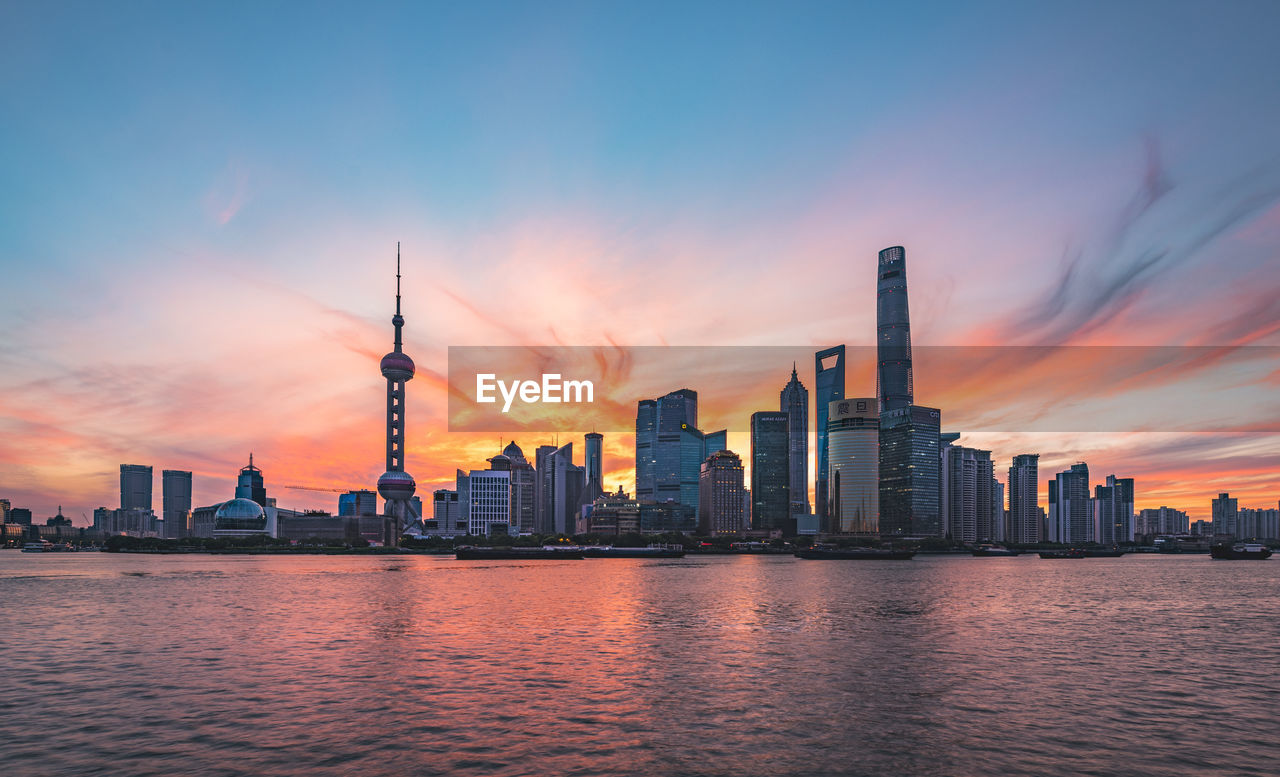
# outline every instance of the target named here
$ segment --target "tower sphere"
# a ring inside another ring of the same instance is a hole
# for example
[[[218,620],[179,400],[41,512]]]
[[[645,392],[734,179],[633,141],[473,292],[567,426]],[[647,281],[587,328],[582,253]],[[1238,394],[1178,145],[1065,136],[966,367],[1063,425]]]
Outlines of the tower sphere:
[[[387,354],[381,359],[380,367],[383,375],[386,379],[408,381],[415,375],[415,366],[413,361],[406,353],[394,351]]]
[[[379,479],[377,485],[378,492],[384,499],[406,501],[412,498],[416,490],[416,484],[413,477],[406,472],[392,470],[384,473]]]

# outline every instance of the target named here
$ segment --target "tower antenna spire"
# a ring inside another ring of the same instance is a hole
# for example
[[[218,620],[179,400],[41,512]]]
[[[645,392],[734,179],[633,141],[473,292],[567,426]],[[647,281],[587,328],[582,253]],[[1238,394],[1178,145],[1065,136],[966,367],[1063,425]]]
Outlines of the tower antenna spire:
[[[400,315],[401,279],[401,266],[400,243],[398,240],[397,245],[397,272],[396,276],[397,280],[396,295],[396,315]]]

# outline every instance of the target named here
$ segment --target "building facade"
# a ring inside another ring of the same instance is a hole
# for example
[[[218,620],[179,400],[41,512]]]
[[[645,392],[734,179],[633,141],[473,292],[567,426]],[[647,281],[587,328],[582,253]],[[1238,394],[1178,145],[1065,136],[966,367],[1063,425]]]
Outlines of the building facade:
[[[1081,544],[1095,541],[1094,526],[1093,494],[1090,489],[1088,465],[1080,462],[1061,472],[1049,484],[1049,500],[1047,541],[1068,544]]]
[[[1044,530],[1040,506],[1038,502],[1038,454],[1021,454],[1013,457],[1008,473],[1008,519],[1009,533],[1008,540],[1015,543],[1032,544],[1042,542]]]
[[[828,406],[828,437],[829,531],[842,534],[874,535],[880,532],[879,473],[879,416],[875,397],[836,400]]]
[[[940,413],[938,409],[912,405],[907,407],[880,413],[879,443],[880,501],[880,530],[882,534],[929,536],[942,536],[942,527],[939,501],[940,471]]]
[[[790,492],[790,455],[789,414],[781,411],[762,411],[751,414],[751,502],[750,523],[754,530],[779,530],[789,537],[795,533]]]
[[[190,530],[189,522],[192,505],[192,471],[162,470],[162,513],[164,536],[171,538],[186,537]]]
[[[845,348],[843,344],[815,352],[815,405],[816,415],[815,432],[816,459],[815,482],[815,512],[824,528],[828,520],[828,479],[829,475],[828,416],[830,404],[845,398]]]
[[[810,513],[808,468],[809,436],[808,411],[809,403],[809,392],[799,380],[794,363],[790,380],[780,393],[780,411],[788,415],[788,445],[789,469],[788,490],[790,498],[790,515]]]
[[[700,531],[708,535],[738,534],[746,528],[744,469],[740,457],[731,451],[723,450],[710,454],[701,466],[698,517]]]
[[[138,509],[148,511],[153,509],[152,499],[153,469],[150,465],[137,465],[121,464],[120,469],[120,508],[125,510]]]

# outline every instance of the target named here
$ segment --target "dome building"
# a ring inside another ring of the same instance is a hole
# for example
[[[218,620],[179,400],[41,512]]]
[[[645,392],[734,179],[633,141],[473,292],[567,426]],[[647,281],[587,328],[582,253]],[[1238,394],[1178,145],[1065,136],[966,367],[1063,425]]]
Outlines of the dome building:
[[[245,498],[235,498],[220,505],[215,512],[213,533],[213,537],[243,537],[268,534],[267,517],[263,507],[253,500]]]

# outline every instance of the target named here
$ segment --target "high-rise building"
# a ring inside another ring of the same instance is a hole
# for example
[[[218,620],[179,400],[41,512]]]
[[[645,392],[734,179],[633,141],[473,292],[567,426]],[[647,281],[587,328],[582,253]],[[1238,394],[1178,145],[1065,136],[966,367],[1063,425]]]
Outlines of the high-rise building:
[[[239,473],[234,494],[235,498],[244,498],[255,502],[261,507],[265,508],[268,504],[262,471],[253,464],[253,454],[250,452],[248,465],[242,468]]]
[[[474,535],[511,534],[510,485],[510,471],[488,470],[472,470],[468,476],[468,494],[467,513],[469,517],[468,526],[468,533]]]
[[[636,460],[638,501],[677,502],[697,508],[699,501],[699,476],[701,463],[710,453],[726,448],[727,431],[704,433],[697,428],[697,393],[689,389],[679,389],[655,400],[642,400],[637,407],[637,447]]]
[[[654,472],[655,459],[654,452],[657,441],[657,400],[641,400],[637,407],[635,455],[636,483],[636,501],[651,501],[655,499]]]
[[[1072,465],[1069,469],[1057,474],[1054,480],[1049,482],[1049,508],[1047,541],[1068,544],[1086,543],[1094,541],[1093,495],[1090,490],[1088,465],[1082,462]]]
[[[877,295],[877,348],[878,354],[877,391],[881,413],[907,408],[913,404],[913,378],[905,256],[905,249],[900,245],[879,251]]]
[[[523,534],[530,534],[536,532],[536,474],[533,466],[529,463],[520,447],[514,440],[504,448],[503,453],[510,462],[512,497],[511,495],[512,523]]]
[[[830,404],[845,397],[845,345],[840,345],[815,352],[816,463],[815,478],[815,510],[821,524],[826,528],[828,517],[828,479],[829,475],[828,416]]]
[[[425,526],[426,534],[442,536],[451,536],[467,533],[469,528],[469,514],[465,519],[462,514],[458,491],[454,490],[438,489],[433,492],[433,508],[431,522]]]
[[[603,435],[595,432],[585,434],[585,454],[584,465],[586,472],[586,495],[592,501],[604,494],[604,488],[602,476],[603,470]]]
[[[1133,525],[1134,503],[1134,480],[1130,478],[1117,478],[1113,475],[1109,475],[1106,480],[1106,484],[1095,486],[1094,522],[1093,533],[1096,542],[1108,545],[1133,542],[1134,537]]]
[[[743,530],[745,523],[744,471],[740,456],[730,451],[722,450],[709,455],[700,469],[698,518],[700,530],[706,534],[737,534]]]
[[[1038,454],[1021,454],[1013,457],[1008,476],[1009,534],[1009,542],[1031,544],[1041,542],[1043,529],[1040,507],[1038,503]]]
[[[940,464],[940,410],[911,404],[910,406],[880,413],[879,445],[880,467],[880,530],[882,534],[941,536],[942,528],[939,502]]]
[[[1229,496],[1229,493],[1223,492],[1216,499],[1212,500],[1212,530],[1215,535],[1225,535],[1238,536],[1238,500]]]
[[[192,471],[162,470],[162,518],[166,537],[178,538],[187,536],[190,528],[188,524],[192,505]]]
[[[401,314],[400,273],[400,246],[397,242],[396,307],[392,320],[394,331],[393,350],[385,355],[380,362],[380,370],[387,383],[386,453],[385,460],[386,471],[378,480],[377,489],[385,501],[385,515],[395,522],[388,533],[387,542],[393,545],[403,533],[419,533],[422,528],[421,515],[415,515],[411,500],[417,488],[414,479],[404,468],[406,384],[414,377],[416,368],[412,359],[403,351],[402,334],[404,319]]]
[[[789,414],[781,411],[762,411],[751,414],[751,528],[759,530],[781,530],[787,537],[795,534],[789,490],[791,472],[789,464]]]
[[[0,499],[0,523],[8,523],[9,513],[12,505],[9,499]]]
[[[879,418],[876,398],[850,398],[829,403],[827,428],[829,455],[828,483],[829,487],[829,530],[834,533],[871,535],[880,532],[879,475]]]
[[[1139,512],[1135,520],[1135,535],[1147,537],[1158,535],[1167,535],[1186,534],[1190,532],[1190,525],[1189,516],[1185,512],[1165,506],[1157,508],[1144,509]]]
[[[1009,534],[1008,525],[1008,516],[1005,507],[1005,484],[1000,482],[993,475],[992,482],[992,509],[995,522],[993,526],[991,540],[995,542],[1007,542]]]
[[[538,448],[536,454],[538,458],[536,499],[542,512],[538,533],[573,535],[576,530],[576,516],[583,505],[592,502],[584,497],[586,486],[585,468],[574,464],[572,442],[546,452],[545,445]]]
[[[808,416],[809,392],[799,380],[795,364],[790,380],[780,393],[780,410],[788,415],[789,454],[789,477],[788,488],[790,499],[790,515],[810,513],[808,469],[808,453],[809,433]]]
[[[993,468],[990,451],[953,445],[945,449],[941,468],[940,499],[944,531],[952,540],[971,543],[993,541],[998,531],[996,527],[995,499],[992,492]]]
[[[137,465],[121,464],[120,469],[120,508],[127,510],[131,509],[152,510],[152,496],[153,468],[148,465]]]
[[[372,490],[353,490],[340,495],[338,503],[338,515],[343,517],[356,516],[377,516],[377,493]]]

